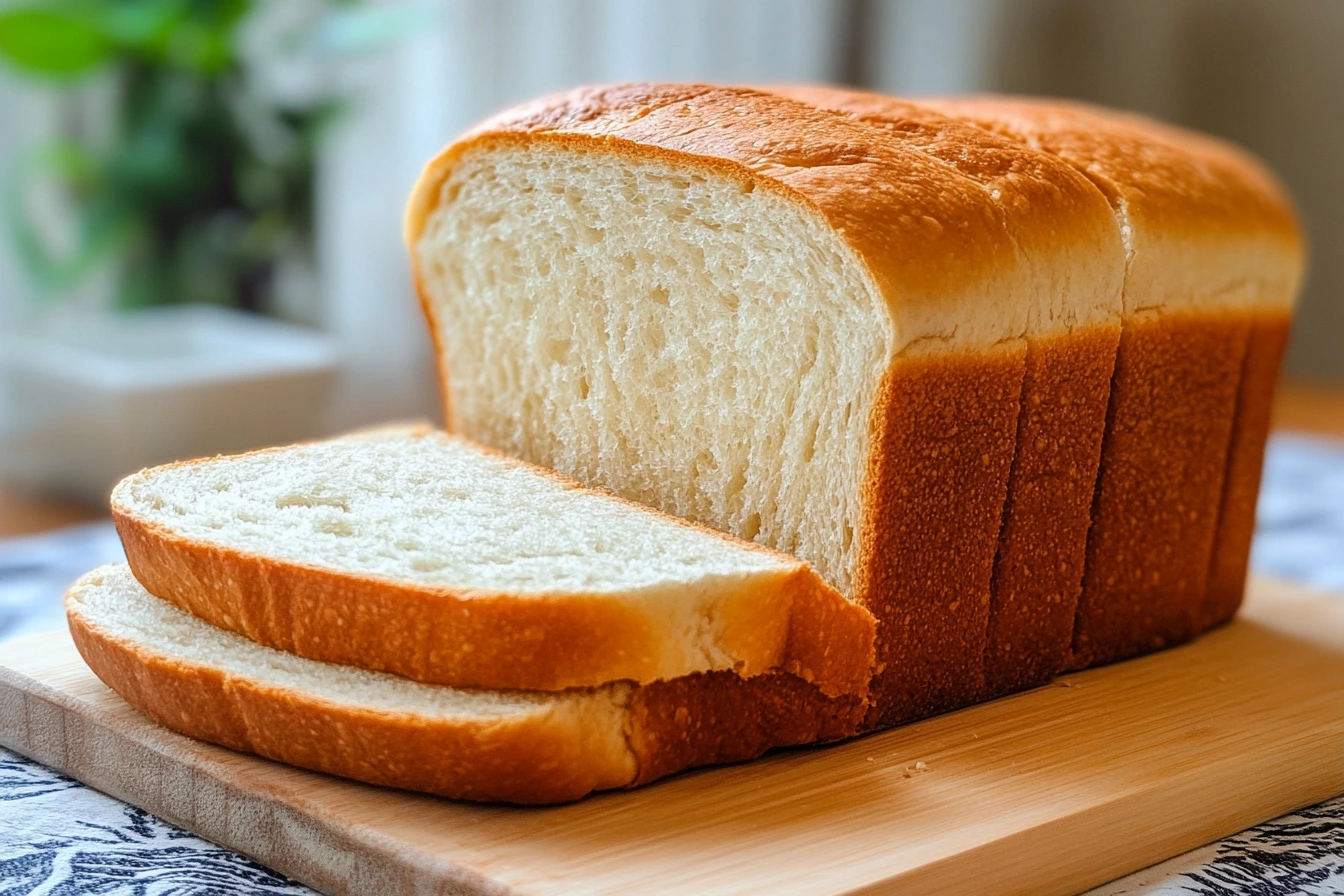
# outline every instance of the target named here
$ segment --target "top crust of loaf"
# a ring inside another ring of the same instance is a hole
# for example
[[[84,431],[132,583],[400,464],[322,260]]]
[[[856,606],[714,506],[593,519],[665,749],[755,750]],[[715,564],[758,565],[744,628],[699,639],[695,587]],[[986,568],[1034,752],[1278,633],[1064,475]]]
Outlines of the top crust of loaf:
[[[1125,315],[1151,310],[1258,305],[1291,305],[1302,273],[1303,242],[1296,216],[1284,189],[1260,162],[1231,144],[1132,114],[1117,113],[1078,103],[1027,98],[986,96],[926,100],[930,107],[1055,154],[1092,180],[1116,209],[1130,254]]]
[[[845,114],[888,132],[892,138],[917,148],[980,184],[1001,212],[1005,227],[1012,233],[1022,253],[1038,259],[1070,253],[1055,269],[1068,274],[1055,277],[1053,287],[1028,296],[1028,334],[1042,337],[1100,324],[1118,326],[1120,320],[1124,254],[1111,208],[1096,188],[1070,165],[1015,141],[908,101],[865,92],[821,86],[786,85],[765,88],[772,93]],[[1042,220],[1052,222],[1051,228],[1040,227]]]
[[[1030,294],[1039,265],[1070,263],[1067,258],[1027,258],[1019,249],[980,183],[871,125],[791,99],[747,89],[684,85],[631,84],[573,90],[512,109],[481,124],[427,165],[409,200],[404,230],[409,247],[417,245],[453,165],[466,152],[499,144],[549,141],[579,152],[607,152],[658,159],[739,181],[743,190],[774,189],[813,209],[843,237],[889,307],[895,331],[894,353],[929,341],[948,348],[983,349],[1026,334],[1029,302],[1004,301],[1004,296]],[[1071,240],[1040,241],[1045,251],[1070,252]],[[1037,225],[1054,233],[1058,228],[1043,221]]]

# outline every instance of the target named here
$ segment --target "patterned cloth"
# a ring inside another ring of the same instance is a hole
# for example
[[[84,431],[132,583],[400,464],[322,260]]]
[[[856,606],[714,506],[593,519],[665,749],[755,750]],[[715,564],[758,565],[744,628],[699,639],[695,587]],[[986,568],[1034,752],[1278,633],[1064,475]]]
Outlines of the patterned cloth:
[[[214,845],[10,752],[0,750],[0,895],[98,896],[297,896],[313,892],[237,854]],[[1344,797],[1264,824],[1101,887],[1090,896],[1321,896],[1344,893]],[[1281,436],[1271,441],[1252,563],[1257,572],[1344,594],[1344,445]],[[123,559],[111,525],[102,522],[41,536],[0,541],[0,639],[64,625],[59,598],[66,584],[95,565]]]

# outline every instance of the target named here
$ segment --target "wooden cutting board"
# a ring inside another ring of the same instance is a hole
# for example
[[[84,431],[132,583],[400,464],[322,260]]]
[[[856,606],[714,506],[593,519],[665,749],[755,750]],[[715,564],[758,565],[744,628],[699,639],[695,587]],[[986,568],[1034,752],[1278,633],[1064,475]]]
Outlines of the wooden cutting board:
[[[695,772],[634,792],[606,794],[564,807],[526,809],[463,804],[343,781],[198,743],[158,728],[125,705],[91,674],[63,633],[0,644],[0,743],[331,894],[568,893],[1048,894],[1077,892],[1296,808],[1344,792],[1344,601],[1257,581],[1242,618],[1192,645],[1119,665],[1069,676],[1050,686],[901,729],[825,748],[788,751],[745,765]]]

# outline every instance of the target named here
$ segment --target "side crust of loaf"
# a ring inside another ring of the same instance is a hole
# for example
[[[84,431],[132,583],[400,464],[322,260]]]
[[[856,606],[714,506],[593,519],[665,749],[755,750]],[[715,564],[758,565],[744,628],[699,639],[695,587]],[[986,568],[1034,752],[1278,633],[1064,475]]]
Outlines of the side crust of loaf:
[[[649,681],[671,676],[654,664],[668,634],[631,602],[584,594],[535,597],[457,593],[293,563],[185,538],[138,517],[123,504],[113,504],[113,518],[131,568],[146,590],[207,621],[262,644],[312,659],[388,672],[426,683],[500,689],[559,690],[625,679]],[[875,623],[868,612],[827,587],[805,565],[754,578],[718,609],[731,617],[724,625],[725,639],[739,655],[751,658],[735,671],[747,677],[782,668],[803,677],[831,695],[865,693],[874,656]]]
[[[873,704],[864,727],[875,730],[974,703],[983,688],[983,662],[988,633],[991,577],[1016,441],[1018,412],[1025,367],[1026,346],[1020,340],[977,355],[916,355],[900,359],[884,382],[877,406],[883,429],[878,433],[869,480],[874,490],[867,498],[868,515],[862,531],[860,590],[878,620],[878,667],[871,693]]]
[[[1296,217],[1281,187],[1256,159],[1226,143],[1141,117],[1067,102],[1007,97],[937,99],[932,106],[1061,157],[1091,179],[1117,210],[1129,251],[1125,288],[1125,321],[1113,387],[1085,579],[1074,633],[1074,667],[1111,661],[1183,641],[1236,610],[1244,573],[1266,426],[1254,418],[1266,413],[1278,350],[1269,336],[1254,350],[1251,318],[1266,312],[1271,320],[1288,313],[1302,273],[1302,244]]]
[[[1066,668],[1071,659],[1074,622],[1082,583],[1093,500],[1120,327],[1096,326],[1082,332],[1031,341],[1027,353],[1023,405],[1018,421],[1017,446],[994,567],[985,667],[985,699],[1044,684]]]
[[[1273,399],[1281,362],[1290,331],[1291,313],[1287,307],[1258,310],[1253,318],[1239,387],[1206,599],[1199,623],[1201,629],[1225,623],[1235,615],[1243,597],[1265,449],[1270,427]]]
[[[637,786],[695,766],[751,760],[772,748],[839,739],[855,734],[867,705],[857,695],[829,698],[802,680],[780,672],[745,680],[730,672],[701,673],[645,686],[618,684],[553,694],[554,706],[512,718],[446,719],[343,705],[159,653],[152,647],[111,633],[86,619],[73,596],[97,571],[74,585],[66,602],[70,631],[81,654],[97,676],[135,708],[166,728],[204,741],[303,767],[373,784],[427,792],[458,799],[535,804],[574,801],[595,790]]]
[[[1101,445],[1120,330],[1125,261],[1124,246],[1109,204],[1093,183],[1057,157],[913,103],[865,93],[827,88],[779,87],[781,94],[842,112],[879,127],[952,166],[991,193],[1010,231],[1018,235],[1023,252],[1043,257],[1060,252],[1061,232],[1072,245],[1067,276],[1043,277],[1028,318],[1026,366],[1015,449],[992,583],[984,664],[985,698],[1044,683],[1064,668],[1069,657]],[[1040,228],[1041,219],[1057,222],[1054,228]]]
[[[1219,314],[1179,313],[1155,315],[1128,322],[1121,337],[1083,585],[1075,630],[1073,668],[1114,661],[1187,641],[1198,634],[1222,492],[1237,390],[1251,322],[1250,312],[1225,311]]]

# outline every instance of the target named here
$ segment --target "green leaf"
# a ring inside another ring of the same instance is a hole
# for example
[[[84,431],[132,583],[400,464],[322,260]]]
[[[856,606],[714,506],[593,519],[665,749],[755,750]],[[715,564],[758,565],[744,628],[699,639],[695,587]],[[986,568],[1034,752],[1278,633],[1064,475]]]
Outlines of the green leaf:
[[[182,0],[118,0],[109,4],[99,4],[98,23],[103,34],[121,50],[136,53],[145,58],[156,59],[163,57],[165,47],[175,27],[189,12]]]
[[[58,78],[72,78],[85,74],[107,60],[111,48],[101,33],[86,21],[73,14],[37,6],[12,6],[0,10],[0,55],[12,64],[33,74]]]

